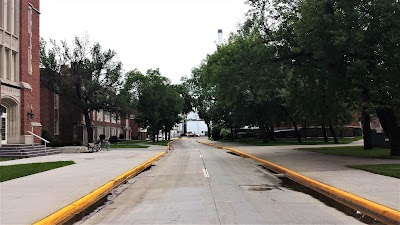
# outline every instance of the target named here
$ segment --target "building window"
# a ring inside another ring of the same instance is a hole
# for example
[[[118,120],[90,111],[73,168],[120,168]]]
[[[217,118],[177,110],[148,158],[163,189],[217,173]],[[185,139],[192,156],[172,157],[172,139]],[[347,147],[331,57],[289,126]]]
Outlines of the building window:
[[[14,16],[13,27],[14,27],[13,31],[14,35],[19,36],[19,0],[14,0],[14,8],[13,13],[14,11]]]
[[[1,78],[5,79],[5,75],[4,68],[5,68],[4,63],[4,56],[5,52],[4,54],[3,49],[5,48],[0,45],[0,78]]]
[[[3,28],[4,26],[4,10],[5,2],[4,0],[0,0],[0,27]]]
[[[11,52],[10,50],[6,48],[5,51],[5,77],[7,80],[11,80],[11,61],[10,59],[11,55],[10,57]]]
[[[59,95],[55,93],[54,94],[54,135],[59,135]]]
[[[106,122],[110,122],[110,113],[108,112],[104,112],[104,121]]]
[[[17,70],[18,66],[17,59],[17,53],[15,52],[12,53],[12,58],[11,73],[11,79],[9,80],[13,81],[17,81]]]
[[[106,127],[105,130],[105,137],[108,138],[110,137],[110,127]]]
[[[32,7],[29,7],[28,14],[28,33],[29,37],[28,48],[28,70],[29,74],[32,74],[32,14],[33,10]]]
[[[98,136],[104,134],[103,129],[103,127],[101,126],[97,126],[97,135],[96,139],[100,137]]]
[[[104,111],[101,110],[97,111],[97,121],[103,121],[103,112]]]
[[[14,15],[13,4],[13,0],[6,0],[7,2],[7,25],[6,30],[11,33],[13,33],[13,20],[14,16],[13,13]]]
[[[115,125],[116,121],[116,115],[114,114],[110,114],[111,119],[110,117],[111,123],[114,123]]]

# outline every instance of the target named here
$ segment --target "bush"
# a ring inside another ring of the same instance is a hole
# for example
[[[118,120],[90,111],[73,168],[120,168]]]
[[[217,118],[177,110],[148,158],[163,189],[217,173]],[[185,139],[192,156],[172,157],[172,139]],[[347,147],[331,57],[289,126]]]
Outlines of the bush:
[[[125,139],[124,134],[120,133],[122,134],[119,134],[119,139],[124,140]]]
[[[99,139],[102,140],[106,139],[105,138],[105,136],[106,135],[103,134],[99,135]]]
[[[211,136],[213,140],[217,141],[221,139],[222,139],[222,138],[221,134],[220,136],[221,128],[217,127],[213,127],[212,131],[212,135]]]
[[[46,130],[42,130],[42,138],[46,139],[47,140],[51,143],[53,142],[53,135],[49,132]],[[44,144],[44,141],[42,141],[42,144]]]
[[[109,142],[112,143],[116,143],[121,141],[120,138],[119,140],[117,136],[112,136],[109,138]]]

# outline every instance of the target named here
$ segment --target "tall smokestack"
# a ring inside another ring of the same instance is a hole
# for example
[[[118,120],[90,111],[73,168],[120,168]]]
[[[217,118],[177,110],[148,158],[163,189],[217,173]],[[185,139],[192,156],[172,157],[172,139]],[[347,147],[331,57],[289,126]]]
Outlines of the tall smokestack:
[[[222,29],[218,29],[218,43],[216,44],[221,45],[223,44],[223,34]]]

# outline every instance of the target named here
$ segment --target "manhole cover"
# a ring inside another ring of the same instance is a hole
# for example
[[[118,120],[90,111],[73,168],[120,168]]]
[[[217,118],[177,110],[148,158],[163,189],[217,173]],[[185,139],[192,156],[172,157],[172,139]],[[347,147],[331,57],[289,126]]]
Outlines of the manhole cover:
[[[267,191],[275,189],[278,189],[278,187],[274,185],[240,185],[241,188],[245,191]]]

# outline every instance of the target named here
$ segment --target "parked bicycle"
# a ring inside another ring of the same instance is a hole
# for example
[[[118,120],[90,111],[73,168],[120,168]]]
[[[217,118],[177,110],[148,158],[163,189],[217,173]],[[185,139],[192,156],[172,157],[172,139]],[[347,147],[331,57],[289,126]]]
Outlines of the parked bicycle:
[[[108,140],[104,139],[105,140],[94,140],[96,141],[92,143],[88,143],[87,146],[88,152],[94,152],[105,151],[109,151],[110,147],[110,142]]]

